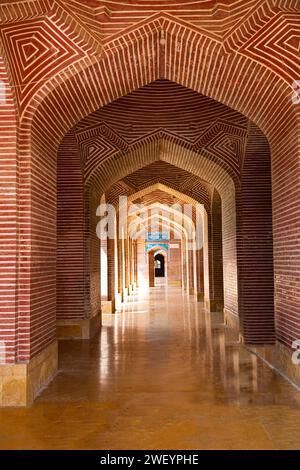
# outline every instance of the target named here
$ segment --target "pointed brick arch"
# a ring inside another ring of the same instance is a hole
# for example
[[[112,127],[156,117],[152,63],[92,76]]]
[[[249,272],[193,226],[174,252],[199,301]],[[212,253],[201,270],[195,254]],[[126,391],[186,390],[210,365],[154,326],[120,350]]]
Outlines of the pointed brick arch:
[[[203,231],[203,244],[202,248],[196,249],[196,259],[192,258],[196,268],[196,283],[195,287],[197,292],[197,299],[204,300],[207,310],[213,310],[224,307],[223,299],[220,295],[216,296],[221,291],[223,294],[223,260],[221,255],[221,262],[222,276],[215,279],[215,274],[213,268],[214,256],[221,249],[219,242],[215,243],[212,236],[212,224],[217,221],[219,225],[219,232],[216,231],[218,237],[222,240],[221,225],[222,225],[221,214],[215,214],[211,213],[211,202],[210,200],[207,208],[207,198],[197,191],[192,198],[190,194],[186,194],[173,188],[160,183],[158,183],[144,187],[139,191],[127,197],[129,202],[134,201],[137,197],[140,201],[148,194],[158,189],[166,192],[174,197],[178,200],[191,205],[197,205],[201,204],[200,209],[202,217]],[[215,188],[214,193],[218,193]],[[188,284],[187,280],[184,284]]]
[[[200,201],[198,201],[190,196],[166,185],[161,183],[155,183],[150,185],[143,188],[143,189],[128,196],[128,202],[133,202],[137,199],[142,197],[152,192],[157,189],[166,192],[187,203],[194,204],[199,204]]]
[[[244,114],[262,128],[272,138],[274,123],[271,119],[272,113],[282,105],[289,113],[291,118],[296,115],[291,103],[292,84],[273,72],[268,66],[263,64],[240,53],[225,53],[222,43],[207,37],[187,25],[178,23],[175,18],[164,14],[160,14],[142,24],[130,29],[128,33],[124,32],[121,38],[117,38],[106,42],[102,55],[98,61],[83,61],[58,76],[51,79],[34,97],[24,115],[25,123],[39,118],[42,125],[46,106],[60,108],[63,118],[53,138],[59,140],[78,120],[104,105],[158,78],[162,77],[190,88],[229,106]],[[260,109],[259,100],[248,100],[255,92],[256,98],[272,96],[272,105],[268,103],[263,113]],[[159,46],[160,30],[166,31],[166,46]],[[82,103],[79,110],[76,101]],[[180,46],[180,50],[176,45],[176,40]],[[221,83],[227,83],[226,89]],[[297,77],[297,69],[293,76]],[[160,54],[161,48],[165,54]],[[274,90],[274,83],[278,84]],[[66,102],[70,105],[67,109]]]
[[[182,145],[175,141],[170,141],[163,138],[150,140],[146,138],[137,146],[126,153],[110,158],[101,164],[96,166],[93,174],[87,185],[87,191],[91,188],[96,188],[103,193],[113,184],[127,175],[136,171],[152,163],[160,160],[198,176],[201,179],[216,187],[221,194],[235,192],[235,186],[233,180],[222,166],[213,161],[206,152],[200,153],[194,151]]]
[[[237,273],[236,228],[236,203],[235,198],[236,194],[234,181],[222,167],[211,160],[209,156],[200,154],[174,142],[162,139],[149,141],[145,138],[145,143],[126,153],[120,155],[116,158],[112,157],[99,164],[94,171],[93,178],[89,179],[86,189],[85,198],[86,229],[87,259],[97,259],[99,241],[96,236],[95,225],[97,221],[93,215],[90,219],[88,214],[95,214],[98,205],[102,194],[112,185],[126,176],[160,159],[178,168],[195,175],[217,189],[222,199],[223,209],[223,240],[225,295],[225,306],[228,311],[236,315],[238,314]],[[86,293],[90,292],[89,297],[89,311],[97,311],[97,296],[87,280],[94,277],[94,268],[88,268],[88,272],[85,276],[85,285],[87,286]],[[64,252],[64,257],[72,245],[66,246]],[[65,291],[62,281],[59,286],[59,290]],[[209,298],[209,292],[205,297]]]

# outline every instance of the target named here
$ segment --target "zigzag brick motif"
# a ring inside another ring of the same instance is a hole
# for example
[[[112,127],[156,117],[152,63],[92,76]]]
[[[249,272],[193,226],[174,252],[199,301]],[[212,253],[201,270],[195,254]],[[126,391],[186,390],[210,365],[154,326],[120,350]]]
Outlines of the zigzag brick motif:
[[[120,152],[127,151],[133,146],[143,145],[145,140],[168,139],[175,140],[183,145],[200,152],[204,148],[213,155],[213,159],[219,159],[227,168],[229,172],[234,178],[238,178],[247,131],[247,121],[244,116],[206,97],[166,80],[158,80],[93,113],[76,125],[74,131],[82,149],[83,159],[87,159],[86,155],[89,151],[94,157],[89,158],[89,163],[85,169],[86,180],[93,173],[93,162],[96,168],[102,158],[107,158]],[[93,136],[101,135],[102,145],[99,145],[99,137],[93,140]],[[105,150],[105,138],[108,146]],[[116,148],[110,147],[113,142]],[[172,99],[172,107],[169,106]]]
[[[15,89],[19,104],[24,107],[34,93],[48,77],[56,73],[69,64],[83,57],[83,52],[61,31],[56,27],[55,22],[47,19],[23,22],[13,26],[6,26],[1,28],[1,35],[4,48],[8,54],[11,72],[14,76]],[[9,52],[13,50],[13,54]]]
[[[163,161],[157,161],[134,172],[113,185],[107,192],[107,200],[114,203],[118,202],[118,195],[122,193],[129,195],[157,183],[160,183],[191,196],[196,200],[204,204],[209,212],[210,206],[210,200],[212,188],[208,183],[193,175],[186,171],[182,170]],[[120,187],[120,183],[125,183]]]
[[[279,13],[266,24],[259,31],[240,47],[239,51],[258,61],[264,61],[264,63],[269,64],[272,69],[291,83],[300,75],[300,63],[299,59],[300,45],[299,16],[298,14]],[[283,55],[284,56],[284,63],[281,58]]]
[[[119,34],[125,29],[160,11],[163,11],[176,16],[182,20],[191,23],[196,27],[215,38],[220,39],[235,26],[240,17],[246,14],[256,2],[252,1],[242,2],[238,1],[222,2],[219,4],[213,1],[189,1],[173,2],[161,1],[147,2],[149,1],[121,2],[107,0],[103,1],[94,1],[86,2],[87,7],[94,12],[94,17],[98,24],[90,20],[90,24],[92,28],[100,29],[104,38]],[[88,17],[87,10],[77,12],[81,15]],[[72,5],[78,10],[78,2],[72,0]]]

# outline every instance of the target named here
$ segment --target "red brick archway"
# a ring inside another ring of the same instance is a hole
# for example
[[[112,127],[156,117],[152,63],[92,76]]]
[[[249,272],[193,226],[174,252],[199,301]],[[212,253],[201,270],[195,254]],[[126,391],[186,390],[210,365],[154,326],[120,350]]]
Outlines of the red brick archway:
[[[136,68],[140,75],[126,76],[123,72],[131,64],[130,59],[139,41],[143,44],[149,40],[159,42],[159,31],[163,24],[169,38],[169,49],[174,52],[174,36],[173,29],[176,25],[171,20],[155,19],[137,30],[133,41],[129,37],[122,55],[117,46],[110,43],[105,58],[60,84],[56,80],[56,88],[49,92],[45,98],[37,108],[32,118],[31,155],[33,163],[36,150],[43,161],[55,162],[55,141],[59,140],[65,131],[82,116],[102,105],[161,75],[185,85],[210,96],[243,112],[261,126],[267,134],[272,147],[274,192],[281,187],[285,174],[276,171],[278,161],[282,162],[286,156],[287,148],[295,150],[296,139],[293,131],[293,135],[283,148],[282,141],[283,135],[274,128],[274,120],[270,118],[276,110],[276,106],[280,106],[280,116],[283,109],[287,109],[291,121],[285,120],[284,125],[290,128],[291,124],[295,125],[295,111],[291,101],[290,87],[282,80],[282,86],[276,88],[275,96],[272,87],[272,106],[259,108],[258,103],[271,94],[270,84],[275,82],[275,74],[262,65],[258,65],[240,54],[235,53],[235,60],[227,58],[222,47],[212,39],[208,43],[202,37],[198,37],[196,32],[190,33],[195,41],[183,44],[180,56],[173,59],[173,67],[169,67],[164,56],[158,56],[156,49],[152,49],[152,60],[146,61],[138,55]],[[186,70],[187,57],[193,56],[194,60],[199,59],[199,64],[211,49],[210,61],[204,63],[212,68],[206,70],[205,80],[196,80],[187,70],[194,70],[191,62]],[[53,142],[50,149],[43,136],[49,127],[51,116],[55,116],[59,108],[62,119],[53,123]],[[277,199],[274,195],[276,202],[274,209],[274,222],[277,241],[275,239],[275,256],[277,243],[280,245],[281,232],[276,231],[277,211],[276,204],[283,205],[284,198]],[[218,70],[222,72],[222,80],[228,84],[226,89],[219,87]],[[281,300],[277,283],[276,299],[277,309],[281,307]],[[182,41],[189,32],[181,27]],[[75,106],[75,98],[81,105],[81,109]],[[110,78],[105,78],[105,70],[110,72]],[[249,98],[255,92],[256,100]],[[280,135],[280,148],[276,142]],[[285,136],[291,135],[286,128]],[[244,81],[239,80],[244,72]],[[236,62],[236,73],[232,72]],[[124,61],[118,66],[116,61]],[[276,75],[276,83],[281,82]],[[23,122],[27,122],[27,113]],[[281,124],[277,119],[276,126]],[[93,75],[98,81],[92,80]],[[118,76],[118,70],[123,74]],[[47,193],[52,192],[49,187]],[[78,91],[75,96],[74,89]],[[120,82],[116,83],[119,76]],[[289,158],[293,155],[290,151]],[[259,68],[261,73],[257,74]]]
[[[271,146],[273,177],[275,281],[276,285],[275,298],[277,317],[278,337],[288,345],[293,337],[298,336],[298,326],[292,324],[288,333],[282,319],[286,315],[296,315],[297,308],[294,295],[288,298],[284,293],[290,281],[296,286],[297,261],[289,251],[291,245],[287,241],[298,225],[294,215],[288,213],[282,218],[289,201],[298,197],[298,171],[291,174],[287,167],[291,165],[299,169],[298,152],[298,141],[295,131],[298,127],[296,110],[291,101],[291,89],[286,78],[281,78],[267,67],[238,53],[227,54],[220,43],[203,37],[196,32],[176,23],[172,19],[161,16],[136,29],[134,36],[128,34],[121,46],[118,40],[110,42],[105,46],[103,59],[64,81],[60,78],[47,85],[47,94],[44,98],[36,96],[34,116],[30,114],[30,106],[24,117],[24,130],[31,124],[31,155],[33,167],[36,151],[42,160],[55,163],[55,152],[58,141],[66,131],[70,127],[80,118],[98,107],[160,76],[165,77],[201,92],[234,108],[248,116],[262,128],[268,137]],[[146,50],[149,41],[157,45],[159,41],[159,31],[163,28],[166,32],[168,54],[157,55],[158,47],[152,48],[150,58],[137,54],[137,50]],[[54,119],[52,130],[53,141],[50,148],[44,137],[48,131],[52,119]],[[174,40],[180,33],[182,44],[181,53],[176,56]],[[293,263],[285,261],[280,256],[284,244],[288,260],[294,259]],[[132,54],[136,54],[135,73],[129,74],[132,64]],[[202,64],[201,75],[196,75],[195,64]],[[58,111],[62,118],[58,122],[55,118]],[[283,196],[282,187],[289,188]],[[226,83],[227,87],[222,87],[220,83]],[[80,102],[80,109],[74,104]],[[274,115],[279,116],[274,121]]]

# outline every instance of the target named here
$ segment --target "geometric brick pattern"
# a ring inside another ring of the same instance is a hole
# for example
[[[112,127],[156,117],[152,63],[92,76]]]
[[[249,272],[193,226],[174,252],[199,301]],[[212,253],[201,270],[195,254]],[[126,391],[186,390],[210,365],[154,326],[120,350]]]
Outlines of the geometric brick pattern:
[[[103,160],[143,144],[142,142],[164,137],[179,142],[183,145],[201,152],[203,149],[222,165],[234,179],[238,179],[242,162],[242,158],[246,141],[248,120],[239,113],[198,93],[166,80],[158,80],[106,106],[85,118],[75,126],[74,132],[79,142],[83,157],[83,161],[89,160],[85,167],[85,178],[89,179],[93,171]],[[173,106],[168,105],[174,100]]]
[[[239,51],[256,60],[263,60],[270,65],[271,68],[285,78],[288,82],[292,83],[295,78],[300,76],[300,63],[299,59],[300,41],[299,18],[299,14],[279,13],[261,28],[256,35],[252,36],[247,42],[243,44]],[[284,54],[284,61],[281,60]]]
[[[6,25],[1,27],[1,38],[10,64],[10,68],[14,81],[17,101],[22,108],[24,108],[33,94],[47,78],[58,72],[68,65],[84,56],[83,52],[67,35],[63,33],[55,23],[55,18],[48,19],[42,19],[30,20],[11,26]]]
[[[117,204],[119,195],[124,194],[129,196],[142,189],[157,183],[160,183],[192,197],[197,201],[203,203],[208,211],[210,210],[210,198],[212,189],[210,185],[196,176],[190,173],[163,161],[157,161],[138,170],[119,181],[107,190],[107,200]]]

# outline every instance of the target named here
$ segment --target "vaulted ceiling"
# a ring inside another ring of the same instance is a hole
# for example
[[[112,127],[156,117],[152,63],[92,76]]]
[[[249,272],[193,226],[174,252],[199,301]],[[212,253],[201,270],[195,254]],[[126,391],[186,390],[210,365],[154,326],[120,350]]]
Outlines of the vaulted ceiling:
[[[77,0],[67,0],[66,3],[79,18],[88,25],[95,34],[99,33],[100,29],[102,38],[106,38],[119,33],[124,29],[132,26],[136,23],[144,20],[148,17],[162,11],[172,15],[176,14],[181,20],[190,22],[196,27],[200,27],[208,33],[215,37],[220,39],[234,27],[243,16],[247,15],[253,6],[257,5],[257,0],[229,0],[225,1],[205,0],[198,1],[184,0],[179,1],[153,0],[117,1],[101,0],[85,0],[80,2]]]
[[[239,178],[246,143],[249,120],[241,114],[220,103],[182,86],[165,79],[159,79],[101,108],[80,121],[71,131],[77,140],[86,179],[90,177],[104,161],[155,141],[166,139],[196,152],[205,152],[218,163],[226,166],[233,177]],[[161,174],[170,181],[171,177],[167,178],[166,171]],[[158,167],[156,177],[160,174]]]
[[[0,23],[1,55],[5,55],[5,62],[9,71],[10,83],[13,88],[17,105],[20,110],[26,108],[36,93],[52,78],[58,79],[58,74],[62,73],[61,80],[71,77],[93,62],[117,49],[122,50],[125,43],[134,38],[134,31],[151,21],[161,41],[165,41],[165,35],[176,37],[172,53],[179,57],[183,52],[185,44],[190,41],[208,39],[207,48],[212,40],[219,44],[223,44],[224,56],[237,52],[266,66],[291,83],[295,77],[299,79],[299,0],[183,0],[179,1],[153,0],[118,1],[102,0],[33,0],[24,1],[0,0]],[[158,49],[154,37],[142,51],[137,47],[131,58],[131,66],[133,74],[138,61],[137,55],[143,56],[143,60],[148,63],[149,59],[153,60],[151,49]],[[170,61],[166,55],[164,67],[170,67]],[[183,31],[187,26],[189,30],[187,36]]]
[[[169,204],[182,203],[182,199],[173,193],[172,189],[178,192],[189,196],[205,206],[208,211],[209,211],[213,187],[208,183],[196,176],[175,166],[163,161],[157,161],[130,174],[110,187],[106,194],[107,202],[117,204],[119,196],[124,195],[130,196],[150,187],[154,186],[154,190],[134,199],[134,203],[152,204],[157,201],[163,204]],[[157,184],[163,185],[172,191],[167,192],[159,187],[155,188]]]
[[[201,135],[210,128],[225,121],[237,126],[246,127],[248,121],[246,117],[222,104],[194,91],[167,80],[159,79],[107,105],[83,119],[75,127],[75,132],[83,132],[92,127],[104,123],[109,126],[122,138],[131,143],[141,138],[145,135],[160,129],[176,134],[180,137],[192,143],[196,143]]]

